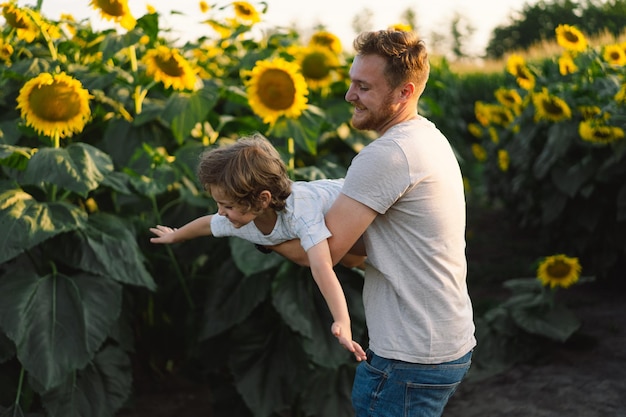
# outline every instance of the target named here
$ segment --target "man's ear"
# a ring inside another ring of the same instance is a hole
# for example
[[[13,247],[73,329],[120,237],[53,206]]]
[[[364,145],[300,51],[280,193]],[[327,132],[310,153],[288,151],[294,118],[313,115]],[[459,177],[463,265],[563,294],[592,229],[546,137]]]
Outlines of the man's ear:
[[[400,92],[402,99],[407,100],[411,98],[415,92],[415,84],[411,82],[407,82],[402,88]]]
[[[271,192],[268,190],[264,190],[259,194],[258,199],[260,201],[262,209],[268,208],[271,202],[272,198]]]

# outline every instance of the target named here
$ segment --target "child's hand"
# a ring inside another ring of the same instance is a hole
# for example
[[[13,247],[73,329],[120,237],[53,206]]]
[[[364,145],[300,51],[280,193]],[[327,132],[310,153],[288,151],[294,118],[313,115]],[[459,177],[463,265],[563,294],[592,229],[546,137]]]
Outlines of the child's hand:
[[[176,243],[175,242],[173,234],[176,230],[175,228],[171,228],[166,226],[158,225],[154,228],[150,228],[150,231],[154,234],[158,236],[150,239],[151,243],[166,244]]]
[[[331,328],[331,332],[338,340],[341,345],[347,350],[353,353],[357,361],[362,361],[367,359],[366,354],[360,344],[352,340],[352,337],[349,325],[343,325],[338,322],[334,322]],[[343,330],[347,328],[347,331]]]

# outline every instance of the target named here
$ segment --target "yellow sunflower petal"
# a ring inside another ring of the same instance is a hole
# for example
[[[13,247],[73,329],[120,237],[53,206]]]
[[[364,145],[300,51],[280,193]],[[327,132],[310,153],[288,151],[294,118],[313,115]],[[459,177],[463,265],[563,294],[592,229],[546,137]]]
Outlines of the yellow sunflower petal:
[[[259,61],[250,73],[250,78],[245,82],[247,89],[249,103],[254,113],[261,117],[265,123],[274,124],[279,117],[298,118],[307,107],[307,98],[308,90],[306,82],[303,76],[299,71],[298,65],[280,58],[272,60]]]
[[[99,11],[101,16],[102,17],[107,20],[113,21],[119,24],[124,28],[131,31],[136,25],[136,21],[130,12],[127,0],[91,0],[90,4],[94,9]]]
[[[586,50],[587,46],[587,41],[585,37],[580,30],[573,26],[564,24],[558,26],[555,30],[557,39],[557,43],[564,48],[570,51],[577,52],[582,52]]]
[[[567,288],[579,280],[581,269],[578,258],[574,258],[561,254],[547,257],[539,264],[537,271],[537,278],[541,281],[544,286],[549,286],[552,288],[559,286],[560,287]]]
[[[146,66],[146,73],[156,81],[163,83],[166,88],[172,87],[177,90],[193,89],[196,82],[196,74],[187,60],[175,49],[171,49],[165,46],[158,46],[157,48],[147,51],[142,60]]]
[[[27,125],[32,127],[40,134],[52,137],[57,135],[61,138],[68,137],[81,132],[91,116],[89,105],[90,96],[88,91],[84,89],[79,81],[63,73],[58,74],[42,73],[33,79],[29,80],[20,90],[17,100],[17,109],[21,110],[21,116],[25,121]]]

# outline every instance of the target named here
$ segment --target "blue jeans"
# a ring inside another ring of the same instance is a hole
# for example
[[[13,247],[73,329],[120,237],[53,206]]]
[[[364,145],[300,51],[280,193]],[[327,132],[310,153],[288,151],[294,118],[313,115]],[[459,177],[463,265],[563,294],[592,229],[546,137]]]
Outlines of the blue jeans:
[[[368,360],[357,367],[352,393],[352,401],[357,417],[440,417],[446,404],[468,371],[471,363],[472,350],[458,360],[434,365],[410,363],[401,361],[382,358],[367,350]]]

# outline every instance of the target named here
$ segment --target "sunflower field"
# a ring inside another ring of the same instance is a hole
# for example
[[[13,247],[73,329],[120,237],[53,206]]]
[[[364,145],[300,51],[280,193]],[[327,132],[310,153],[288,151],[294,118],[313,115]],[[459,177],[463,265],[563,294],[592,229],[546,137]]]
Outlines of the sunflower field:
[[[618,41],[591,47],[584,34],[571,25],[560,25],[554,32],[562,53],[555,57],[528,62],[519,54],[511,54],[506,61],[506,81],[495,91],[491,101],[478,100],[475,104],[475,122],[469,124],[468,129],[478,140],[472,145],[476,159],[483,162],[487,192],[490,198],[503,204],[513,219],[525,227],[542,229],[542,233],[556,250],[582,257],[586,266],[600,278],[621,276],[626,255],[626,75],[626,41]]]
[[[201,1],[198,10],[208,34],[180,45],[161,24],[160,14],[149,6],[143,16],[132,16],[125,0],[92,0],[88,3],[116,27],[99,31],[67,14],[55,21],[39,13],[40,7],[21,7],[11,0],[1,3],[3,23],[0,41],[0,386],[0,416],[113,417],[133,398],[133,376],[149,374],[162,378],[182,374],[213,387],[214,416],[351,415],[350,393],[356,363],[330,334],[331,317],[309,271],[274,254],[265,255],[243,240],[203,238],[169,247],[149,244],[149,228],[159,223],[176,227],[217,209],[195,178],[196,161],[201,151],[258,131],[268,137],[281,153],[294,180],[343,177],[352,157],[374,137],[349,126],[351,107],[344,99],[351,56],[335,35],[321,29],[306,39],[294,30],[277,27],[259,34],[255,30],[266,10],[242,1],[211,5]],[[558,62],[529,63],[512,56],[506,72],[483,77],[480,82],[454,74],[444,62],[433,66],[429,85],[419,108],[451,139],[472,190],[484,190],[491,201],[503,202],[512,214],[530,226],[540,225],[564,253],[589,256],[604,266],[623,258],[625,246],[626,190],[624,183],[624,44],[608,45],[600,52],[572,41],[575,28],[565,28],[566,50]],[[367,344],[359,270],[336,267],[351,311],[354,338]],[[543,272],[550,286],[558,278]]]

